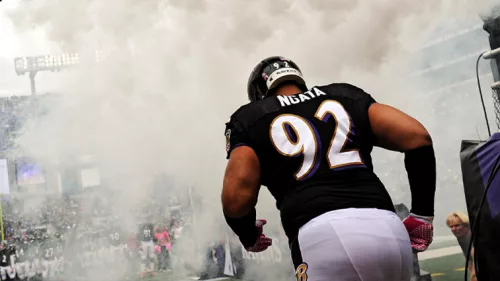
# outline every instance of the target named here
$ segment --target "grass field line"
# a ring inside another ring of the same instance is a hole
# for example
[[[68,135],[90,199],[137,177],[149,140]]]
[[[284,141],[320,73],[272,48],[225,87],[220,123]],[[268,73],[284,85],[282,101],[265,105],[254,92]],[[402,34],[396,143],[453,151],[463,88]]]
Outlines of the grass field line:
[[[419,259],[420,261],[425,260],[442,257],[444,256],[448,256],[460,253],[462,253],[462,249],[458,246],[450,246],[452,247],[447,247],[431,250],[426,251],[418,254]]]

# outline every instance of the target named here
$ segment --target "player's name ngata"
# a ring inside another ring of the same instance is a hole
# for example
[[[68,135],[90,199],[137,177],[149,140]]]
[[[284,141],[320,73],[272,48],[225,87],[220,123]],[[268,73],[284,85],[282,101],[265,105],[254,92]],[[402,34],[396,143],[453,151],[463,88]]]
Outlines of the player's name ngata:
[[[326,96],[326,93],[316,88],[312,88],[312,89],[303,93],[301,93],[289,96],[284,96],[278,95],[277,97],[282,107],[293,105],[316,98],[320,96]]]

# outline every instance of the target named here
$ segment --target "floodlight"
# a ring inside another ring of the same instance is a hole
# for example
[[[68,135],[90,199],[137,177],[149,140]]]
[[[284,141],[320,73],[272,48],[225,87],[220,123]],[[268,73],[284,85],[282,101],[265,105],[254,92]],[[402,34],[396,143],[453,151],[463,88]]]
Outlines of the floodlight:
[[[75,66],[80,64],[80,57],[78,53],[62,53],[64,54],[51,55],[47,55],[31,57],[18,57],[14,59],[15,70],[17,75],[22,75],[26,73],[29,73],[31,84],[32,94],[35,94],[35,86],[34,77],[38,71],[58,71],[67,68]],[[99,62],[102,61],[102,51],[95,51],[95,62]]]
[[[50,70],[51,71],[59,70],[79,64],[79,58],[78,54],[74,53],[64,53],[66,54],[52,55],[48,55],[32,57],[24,57],[15,59],[15,67],[17,75],[21,75],[27,72]]]

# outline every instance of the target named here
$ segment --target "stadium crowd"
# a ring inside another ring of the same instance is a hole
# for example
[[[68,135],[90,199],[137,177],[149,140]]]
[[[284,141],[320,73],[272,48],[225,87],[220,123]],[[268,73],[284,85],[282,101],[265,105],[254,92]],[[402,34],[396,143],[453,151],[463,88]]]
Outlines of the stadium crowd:
[[[185,206],[162,206],[156,202],[137,207],[142,214],[134,225],[135,229],[124,227],[123,222],[108,206],[105,198],[97,197],[91,199],[49,198],[37,208],[31,208],[26,212],[15,207],[20,206],[15,199],[3,202],[4,240],[0,245],[0,276],[2,280],[68,280],[69,274],[71,280],[92,278],[92,274],[104,271],[117,277],[132,278],[139,276],[153,275],[158,271],[172,270],[171,262],[175,257],[175,245],[182,236],[183,230],[189,220]]]

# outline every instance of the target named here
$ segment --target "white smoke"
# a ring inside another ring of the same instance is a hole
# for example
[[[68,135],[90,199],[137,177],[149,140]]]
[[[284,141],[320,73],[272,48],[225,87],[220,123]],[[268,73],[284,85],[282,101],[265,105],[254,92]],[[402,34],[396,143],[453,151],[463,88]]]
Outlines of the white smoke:
[[[98,159],[102,177],[118,191],[125,209],[137,198],[143,198],[155,174],[168,173],[178,186],[194,186],[194,192],[203,198],[203,213],[197,220],[203,228],[201,243],[220,238],[219,229],[210,226],[221,221],[220,192],[225,163],[223,124],[237,108],[246,102],[246,80],[251,69],[262,58],[273,55],[283,55],[295,60],[301,67],[310,85],[337,82],[353,83],[371,93],[377,100],[397,106],[404,110],[425,115],[426,108],[413,108],[418,82],[409,78],[412,65],[412,52],[428,38],[433,26],[451,21],[462,22],[477,19],[485,1],[402,1],[378,0],[354,1],[230,0],[169,0],[135,1],[129,0],[87,1],[46,0],[23,3],[9,15],[19,31],[28,32],[34,27],[45,30],[49,41],[55,43],[63,52],[76,52],[91,58],[96,50],[104,51],[105,60],[97,64],[88,61],[64,75],[57,92],[64,94],[46,105],[48,112],[42,119],[29,121],[17,142],[20,150],[51,167],[60,166],[61,158],[92,154]],[[390,166],[402,166],[402,159],[396,159],[381,168],[382,177],[395,201],[400,201],[409,192],[390,171]],[[258,214],[269,218],[270,228],[279,229],[279,217],[268,192],[261,192]],[[392,173],[405,173],[400,168]]]

